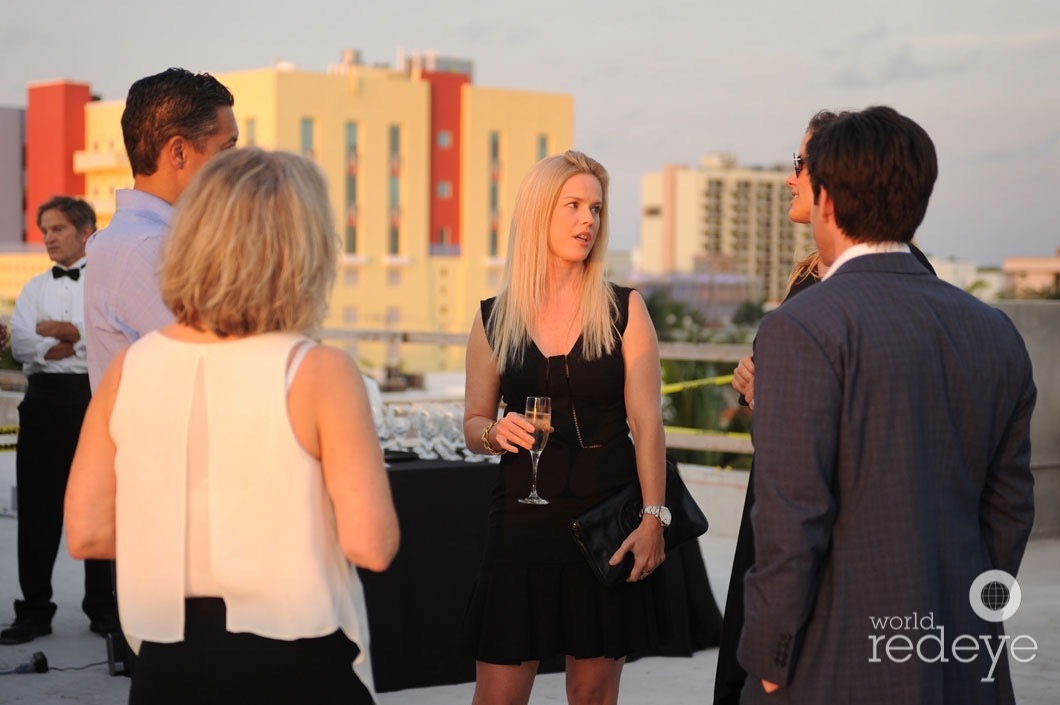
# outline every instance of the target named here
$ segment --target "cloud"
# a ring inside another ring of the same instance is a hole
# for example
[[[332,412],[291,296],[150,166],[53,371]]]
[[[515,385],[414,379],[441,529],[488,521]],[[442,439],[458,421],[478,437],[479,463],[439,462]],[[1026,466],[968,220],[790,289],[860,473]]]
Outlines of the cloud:
[[[1024,60],[1046,51],[1060,48],[1060,27],[1043,27],[1021,32],[997,33],[957,33],[908,37],[893,45],[891,34],[885,30],[873,30],[854,37],[846,49],[829,51],[828,60],[840,64],[832,82],[838,88],[855,90],[874,89],[895,84],[951,77],[998,64],[1002,61]]]
[[[909,43],[903,43],[899,48],[881,51],[858,51],[849,64],[840,68],[834,80],[835,85],[842,89],[864,90],[908,81],[925,81],[941,77],[948,77],[968,72],[976,68],[979,63],[979,54],[974,48],[967,48],[957,52],[922,52]]]
[[[1060,130],[1057,130],[1021,145],[1015,145],[1011,148],[994,150],[971,156],[973,161],[998,163],[1003,162],[1049,162],[1054,164],[1060,155]]]
[[[981,49],[994,48],[1029,50],[1049,45],[1060,46],[1060,26],[1047,26],[1021,32],[995,33],[956,33],[910,38],[910,44],[954,50],[972,47]]]

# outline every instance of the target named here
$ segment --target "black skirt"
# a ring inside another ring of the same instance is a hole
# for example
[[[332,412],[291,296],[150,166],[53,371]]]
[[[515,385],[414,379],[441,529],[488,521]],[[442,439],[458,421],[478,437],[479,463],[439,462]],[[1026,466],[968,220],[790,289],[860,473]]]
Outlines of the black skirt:
[[[133,673],[129,705],[261,705],[291,705],[335,703],[369,705],[374,702],[368,690],[353,671],[352,664],[360,650],[340,630],[324,637],[299,639],[290,641],[271,639],[248,633],[232,633],[225,630],[225,604],[220,598],[193,598],[185,601],[185,638],[181,642],[166,644],[144,641]]]

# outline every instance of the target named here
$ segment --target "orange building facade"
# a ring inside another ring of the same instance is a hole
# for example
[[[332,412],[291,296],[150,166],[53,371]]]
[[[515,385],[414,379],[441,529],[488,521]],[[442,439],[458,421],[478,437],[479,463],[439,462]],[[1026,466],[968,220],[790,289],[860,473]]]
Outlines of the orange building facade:
[[[82,196],[85,192],[85,176],[74,171],[73,154],[85,148],[85,105],[93,100],[89,84],[60,79],[53,81],[35,83],[28,86],[25,130],[26,148],[26,199],[25,230],[27,243],[42,243],[41,233],[36,223],[37,208],[55,195]]]

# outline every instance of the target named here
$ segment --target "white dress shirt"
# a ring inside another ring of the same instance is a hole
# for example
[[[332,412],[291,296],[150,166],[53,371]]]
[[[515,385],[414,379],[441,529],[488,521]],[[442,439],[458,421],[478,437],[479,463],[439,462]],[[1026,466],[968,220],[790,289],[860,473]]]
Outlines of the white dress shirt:
[[[66,276],[55,278],[51,270],[36,276],[26,283],[17,299],[14,313],[10,322],[12,356],[23,364],[23,373],[28,376],[39,373],[87,373],[87,360],[84,336],[84,268],[87,260],[83,257],[67,269],[80,269],[82,276],[76,281]],[[63,359],[45,360],[44,355],[60,340],[36,334],[36,326],[43,321],[64,321],[73,324],[82,337],[74,344],[75,355]]]
[[[892,253],[911,253],[908,243],[893,241],[880,242],[859,243],[850,247],[840,254],[827,270],[820,280],[824,281],[837,271],[843,264],[857,257],[871,254]]]

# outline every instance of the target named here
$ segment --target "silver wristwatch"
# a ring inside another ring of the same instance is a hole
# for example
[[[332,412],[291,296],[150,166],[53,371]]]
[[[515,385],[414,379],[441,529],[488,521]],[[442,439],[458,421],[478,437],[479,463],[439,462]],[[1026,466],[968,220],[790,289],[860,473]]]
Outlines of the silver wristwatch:
[[[648,514],[656,517],[662,527],[668,527],[671,523],[672,518],[670,510],[665,505],[650,505],[642,508],[640,512],[640,516]]]

